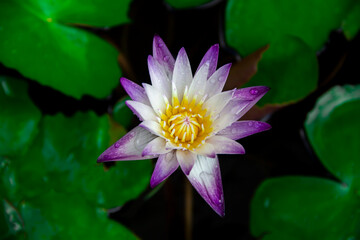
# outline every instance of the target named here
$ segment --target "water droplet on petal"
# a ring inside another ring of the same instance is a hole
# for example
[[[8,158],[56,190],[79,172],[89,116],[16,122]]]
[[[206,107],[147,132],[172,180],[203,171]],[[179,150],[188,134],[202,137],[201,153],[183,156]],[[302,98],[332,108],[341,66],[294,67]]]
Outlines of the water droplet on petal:
[[[231,133],[233,133],[233,134],[237,133],[237,129],[236,128],[232,128],[234,129],[231,129]]]
[[[251,122],[248,122],[248,126],[251,126],[249,127],[253,126],[253,122],[249,121]]]
[[[219,77],[218,81],[221,82],[225,81],[225,77],[224,76],[220,76],[222,77]]]
[[[216,79],[215,78],[211,78],[209,79],[210,83],[214,84],[216,81]]]
[[[116,142],[114,145],[115,148],[119,148],[120,144],[119,142]]]
[[[158,47],[160,48],[163,47],[163,43],[158,43]]]
[[[168,62],[169,58],[169,56],[164,56],[163,59],[165,62]]]
[[[250,94],[255,95],[257,95],[258,94],[258,90],[254,88],[253,88],[250,90]]]

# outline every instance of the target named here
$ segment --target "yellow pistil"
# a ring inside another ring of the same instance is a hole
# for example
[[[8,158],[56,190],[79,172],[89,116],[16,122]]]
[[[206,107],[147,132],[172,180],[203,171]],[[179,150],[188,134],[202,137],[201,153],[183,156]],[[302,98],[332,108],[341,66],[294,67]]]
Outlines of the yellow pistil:
[[[178,147],[191,150],[195,149],[205,142],[206,137],[210,135],[212,131],[210,116],[206,116],[207,110],[202,108],[205,98],[201,99],[196,105],[196,100],[197,96],[195,96],[191,99],[189,99],[188,92],[188,88],[185,88],[184,95],[181,104],[178,98],[177,91],[173,86],[172,106],[169,101],[165,101],[166,105],[166,112],[161,114],[161,126],[163,129],[163,134],[170,142]]]

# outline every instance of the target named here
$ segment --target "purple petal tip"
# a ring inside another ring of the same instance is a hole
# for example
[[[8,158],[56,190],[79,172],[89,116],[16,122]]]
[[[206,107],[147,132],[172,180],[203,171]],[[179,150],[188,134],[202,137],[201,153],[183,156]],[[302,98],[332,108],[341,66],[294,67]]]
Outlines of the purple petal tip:
[[[259,96],[260,95],[264,94],[269,91],[270,88],[266,86],[253,86],[255,87],[250,87],[250,90],[249,91],[251,95]]]
[[[271,125],[265,122],[260,122],[263,124],[260,125],[261,131],[266,131],[271,129],[273,127]]]
[[[102,154],[98,157],[97,162],[98,163],[100,163],[110,161],[112,160],[110,156],[106,154]]]
[[[211,50],[215,51],[216,52],[220,51],[219,50],[219,44],[215,44],[211,46]]]
[[[127,84],[125,83],[129,81],[129,80],[123,77],[120,77],[119,82],[120,80],[121,85]]]
[[[264,95],[270,90],[270,88],[266,86],[253,86],[255,87],[250,87],[238,89],[236,89],[234,96],[234,98],[241,98],[245,100],[252,100],[259,99]]]
[[[225,208],[224,199],[222,195],[221,199],[220,199],[216,202],[214,202],[214,200],[210,202],[208,202],[210,206],[220,217],[224,217],[225,215]]]
[[[183,47],[179,50],[178,55],[179,56],[183,56],[187,55],[186,51],[184,47]]]
[[[153,39],[153,43],[157,43],[156,44],[160,43],[164,43],[164,42],[161,37],[157,34],[155,34]]]

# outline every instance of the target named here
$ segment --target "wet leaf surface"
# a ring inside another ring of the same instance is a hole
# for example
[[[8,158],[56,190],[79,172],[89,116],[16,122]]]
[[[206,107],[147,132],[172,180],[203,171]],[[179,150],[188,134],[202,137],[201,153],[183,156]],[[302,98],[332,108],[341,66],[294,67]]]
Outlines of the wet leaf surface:
[[[52,87],[68,95],[78,98],[86,94],[99,98],[106,97],[117,84],[121,73],[116,61],[118,53],[116,49],[100,38],[84,30],[68,25],[74,23],[93,24],[103,26],[114,25],[128,21],[125,11],[128,1],[95,1],[83,3],[83,1],[36,1],[26,2],[6,0],[0,2],[0,31],[1,35],[0,44],[0,61],[8,67],[17,69],[23,75],[44,85]]]
[[[1,105],[0,112],[0,156],[13,156],[26,154],[25,153],[38,131],[38,125],[41,117],[41,113],[31,101],[28,95],[28,84],[21,80],[4,76],[0,76],[0,101]]]

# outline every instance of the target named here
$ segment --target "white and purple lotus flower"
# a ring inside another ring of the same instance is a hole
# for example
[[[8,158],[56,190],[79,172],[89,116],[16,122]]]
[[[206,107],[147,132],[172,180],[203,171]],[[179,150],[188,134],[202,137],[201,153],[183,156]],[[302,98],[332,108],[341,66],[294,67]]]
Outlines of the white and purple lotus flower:
[[[142,122],[110,147],[98,157],[98,162],[132,160],[158,158],[155,168],[150,181],[151,187],[154,187],[174,172],[179,166],[185,174],[193,186],[205,200],[220,216],[224,216],[224,200],[220,169],[217,154],[245,154],[245,149],[236,140],[271,128],[269,124],[257,121],[238,121],[270,88],[261,86],[233,90],[222,92],[231,64],[225,65],[216,70],[219,50],[219,46],[215,45],[210,48],[202,59],[194,76],[192,74],[189,60],[184,48],[180,50],[175,60],[161,38],[155,35],[153,43],[153,56],[148,56],[148,64],[152,86],[144,83],[142,87],[125,78],[119,79],[122,85],[132,100],[125,103],[139,117]]]

